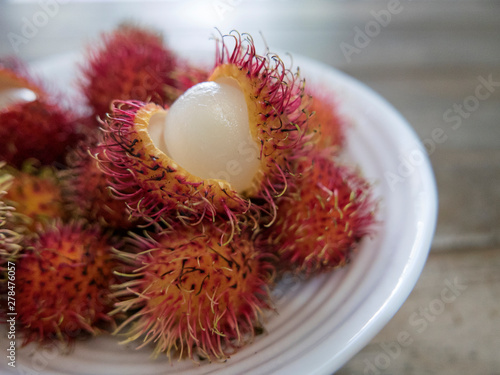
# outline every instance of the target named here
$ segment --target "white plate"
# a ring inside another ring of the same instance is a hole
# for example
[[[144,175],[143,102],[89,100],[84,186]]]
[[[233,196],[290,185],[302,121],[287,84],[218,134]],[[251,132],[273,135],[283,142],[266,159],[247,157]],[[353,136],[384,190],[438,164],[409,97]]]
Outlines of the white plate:
[[[381,199],[378,217],[380,224],[374,237],[363,241],[358,253],[348,267],[304,282],[297,279],[286,280],[275,293],[279,315],[271,315],[265,326],[268,331],[224,363],[195,365],[189,360],[169,364],[165,358],[151,361],[148,350],[137,351],[130,347],[119,346],[115,337],[103,337],[77,343],[73,352],[67,355],[56,344],[49,350],[37,350],[32,346],[17,351],[17,369],[13,371],[5,362],[5,354],[0,355],[0,370],[2,374],[32,373],[58,375],[132,375],[174,374],[179,375],[228,374],[301,374],[332,374],[368,343],[399,309],[416,283],[427,257],[435,227],[437,211],[437,192],[431,168],[424,148],[407,122],[383,99],[364,85],[330,67],[299,56],[294,56],[294,61],[308,81],[328,88],[338,97],[341,110],[352,120],[353,126],[349,129],[346,158],[361,167],[362,173],[375,184],[375,195]],[[64,88],[74,73],[76,54],[54,58],[37,64],[35,68]],[[6,334],[2,334],[2,342],[6,341]]]

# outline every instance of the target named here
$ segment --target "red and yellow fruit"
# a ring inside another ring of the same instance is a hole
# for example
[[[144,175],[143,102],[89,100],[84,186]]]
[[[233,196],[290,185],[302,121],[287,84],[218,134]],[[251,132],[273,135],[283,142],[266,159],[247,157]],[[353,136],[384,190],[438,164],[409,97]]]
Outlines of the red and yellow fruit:
[[[345,141],[346,121],[339,112],[337,99],[333,94],[326,92],[322,92],[318,89],[314,89],[312,96],[311,103],[309,110],[312,114],[309,120],[308,127],[308,132],[315,133],[313,139],[316,148],[321,149],[330,147],[335,149],[338,153],[344,145]]]
[[[166,87],[174,86],[175,82],[171,76],[176,66],[176,58],[173,53],[165,47],[163,39],[159,33],[149,29],[131,25],[123,25],[110,33],[104,34],[100,43],[90,46],[88,50],[86,63],[81,67],[82,77],[80,85],[89,105],[97,116],[103,117],[110,109],[110,105],[113,100],[133,100],[149,101],[163,105],[169,102]]]
[[[359,174],[349,168],[335,163],[330,152],[321,151],[313,153],[310,157],[299,160],[297,184],[278,200],[278,218],[265,234],[264,239],[270,250],[276,253],[283,268],[311,275],[345,265],[361,239],[370,232],[374,219],[373,214],[375,207],[372,199],[370,186]]]
[[[25,243],[23,253],[17,262],[16,273],[16,309],[19,326],[24,336],[24,342],[41,342],[52,339],[70,341],[82,335],[99,333],[101,326],[112,321],[107,314],[111,308],[113,301],[109,293],[109,287],[113,280],[114,261],[111,256],[111,247],[108,237],[95,228],[86,228],[80,223],[63,224],[57,222]]]
[[[101,43],[88,49],[88,60],[81,68],[80,86],[92,113],[80,120],[63,109],[16,67],[0,67],[0,104],[5,96],[9,104],[0,109],[0,158],[12,166],[12,177],[0,173],[0,262],[6,262],[22,250],[16,259],[16,302],[19,326],[26,342],[41,342],[55,338],[68,341],[81,335],[95,334],[114,323],[116,316],[125,319],[116,332],[125,335],[124,343],[139,342],[139,347],[153,346],[154,357],[162,353],[172,357],[222,361],[251,340],[271,306],[269,289],[277,270],[302,272],[308,276],[345,265],[373,225],[375,208],[369,184],[358,173],[334,160],[344,143],[345,122],[337,110],[336,99],[305,87],[305,82],[274,54],[258,55],[251,37],[233,32],[217,41],[215,67],[208,72],[180,60],[165,46],[159,33],[128,25],[104,35]],[[129,229],[128,246],[114,251],[106,229],[120,235]],[[54,164],[39,171],[29,170],[13,171],[31,158],[39,159],[41,165]],[[150,232],[139,233],[145,223],[151,223]],[[34,98],[23,99],[23,89],[31,92]]]
[[[212,220],[220,212],[226,213],[232,220],[235,216],[233,212],[245,213],[251,203],[234,192],[226,181],[213,179],[203,179],[192,175],[161,151],[155,144],[151,138],[152,127],[157,126],[159,120],[161,127],[166,111],[153,103],[147,104],[139,102],[116,102],[112,114],[106,123],[101,150],[97,156],[100,168],[109,176],[115,197],[126,200],[133,216],[150,218],[157,221],[173,212],[182,218],[194,217],[198,219],[207,216]]]
[[[0,137],[2,144],[0,148],[0,159],[15,167],[20,168],[25,161],[32,158],[37,159],[41,164],[46,165],[57,163],[63,164],[65,156],[69,148],[75,144],[79,138],[79,133],[78,125],[70,113],[59,106],[54,98],[32,79],[28,78],[23,75],[0,64]],[[19,71],[23,69],[16,67]]]
[[[68,161],[69,168],[60,173],[61,179],[61,184],[65,201],[69,209],[75,215],[82,217],[93,223],[98,223],[102,226],[111,228],[124,230],[133,228],[138,223],[130,218],[126,201],[117,199],[111,193],[107,174],[103,173],[93,155],[98,152],[99,148],[90,137],[86,142],[82,142],[69,154]]]
[[[212,221],[219,217],[227,220],[234,229],[238,224],[242,215],[258,217],[269,216],[271,221],[275,214],[274,199],[285,191],[291,180],[291,162],[302,154],[306,138],[308,97],[304,92],[303,82],[274,55],[257,55],[251,38],[243,39],[239,34],[223,37],[218,50],[215,68],[208,81],[192,86],[167,110],[155,104],[135,101],[115,101],[111,112],[103,125],[102,143],[104,150],[98,157],[104,170],[111,176],[113,189],[127,200],[135,213],[157,219],[170,214],[184,221],[198,222],[205,217]],[[235,41],[234,49],[229,50],[227,38]]]
[[[13,207],[15,211],[11,223],[18,231],[23,231],[22,227],[29,231],[34,231],[48,222],[54,219],[66,219],[69,213],[66,210],[63,201],[61,186],[57,173],[52,167],[45,166],[38,169],[31,164],[25,164],[22,170],[8,169],[13,177],[11,185],[3,198],[6,203]]]
[[[263,309],[269,309],[268,285],[273,271],[264,255],[256,250],[247,235],[235,236],[229,246],[218,243],[220,235],[210,226],[201,231],[192,226],[182,226],[160,235],[149,235],[145,237],[133,237],[131,253],[121,253],[122,257],[131,263],[130,280],[118,286],[117,297],[124,299],[118,303],[115,312],[132,312],[132,316],[122,324],[121,331],[130,326],[126,333],[127,339],[123,342],[141,341],[140,347],[150,344],[155,345],[154,354],[166,353],[169,357],[176,356],[199,357],[211,360],[224,360],[236,349],[249,341],[253,335],[255,327],[259,327]]]

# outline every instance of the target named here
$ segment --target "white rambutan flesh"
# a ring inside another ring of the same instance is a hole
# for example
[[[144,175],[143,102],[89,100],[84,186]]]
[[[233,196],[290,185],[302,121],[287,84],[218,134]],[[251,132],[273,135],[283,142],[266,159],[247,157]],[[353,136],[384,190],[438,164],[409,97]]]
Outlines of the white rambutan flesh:
[[[249,118],[246,100],[242,90],[236,80],[231,78],[223,78],[213,82],[202,82],[192,87],[173,103],[166,116],[163,132],[159,129],[155,129],[155,142],[160,149],[163,141],[164,152],[172,159],[192,174],[204,179],[212,178],[226,180],[238,192],[243,192],[251,187],[253,180],[259,169],[258,148],[250,132]],[[159,136],[163,133],[163,139]]]

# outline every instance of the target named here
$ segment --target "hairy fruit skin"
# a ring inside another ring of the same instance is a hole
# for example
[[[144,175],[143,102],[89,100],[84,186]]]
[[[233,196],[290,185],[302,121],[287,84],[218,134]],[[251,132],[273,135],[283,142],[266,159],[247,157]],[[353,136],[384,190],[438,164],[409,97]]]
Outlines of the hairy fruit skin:
[[[10,222],[10,226],[20,232],[37,230],[40,226],[54,219],[67,219],[68,214],[65,209],[63,201],[61,186],[58,175],[53,168],[46,166],[37,169],[31,164],[26,163],[22,170],[10,169],[13,179],[10,187],[3,199],[14,208],[14,213]]]
[[[283,268],[311,275],[343,266],[349,262],[351,254],[356,248],[360,240],[371,231],[370,227],[373,223],[375,206],[372,198],[369,184],[353,170],[335,163],[330,150],[313,152],[309,158],[302,159],[298,165],[298,180],[295,187],[278,199],[278,219],[265,234],[264,239],[268,246],[280,258],[280,264]]]
[[[220,213],[225,213],[231,222],[236,221],[235,214],[245,214],[251,203],[237,194],[226,181],[214,179],[202,179],[190,174],[155,146],[149,134],[148,127],[152,116],[165,114],[165,110],[158,105],[133,101],[121,102],[116,100],[113,104],[113,110],[104,124],[101,143],[102,151],[96,156],[99,161],[100,168],[109,176],[114,193],[117,197],[126,201],[131,210],[132,215],[160,221],[164,215],[174,214],[179,218],[185,218],[189,221],[197,221],[207,216],[211,221]]]
[[[145,237],[136,237],[133,241],[134,251],[120,254],[131,263],[130,281],[119,285],[117,295],[125,300],[118,303],[116,311],[136,311],[120,328],[131,325],[125,342],[142,339],[141,347],[150,343],[155,344],[154,355],[165,353],[170,357],[177,354],[179,358],[186,356],[194,360],[196,356],[206,359],[221,361],[252,338],[255,327],[259,326],[262,310],[271,307],[267,287],[270,281],[273,270],[263,254],[256,250],[246,236],[235,236],[230,245],[219,245],[219,234],[214,232],[213,228],[206,228],[203,232],[192,226],[182,226],[164,234]]]
[[[192,175],[178,165],[153,143],[148,128],[152,116],[166,114],[165,110],[156,104],[137,101],[114,101],[109,116],[103,123],[102,142],[104,149],[97,155],[101,169],[111,177],[115,195],[127,201],[133,215],[157,222],[170,215],[183,222],[198,223],[204,219],[225,221],[226,230],[231,230],[231,235],[238,231],[241,222],[266,223],[272,222],[275,216],[275,198],[284,192],[289,184],[293,182],[292,173],[293,160],[305,153],[307,122],[309,115],[307,109],[309,98],[304,92],[304,81],[285,67],[284,63],[275,55],[258,56],[250,37],[243,39],[239,34],[225,36],[217,47],[215,67],[208,81],[223,79],[234,79],[244,94],[249,114],[250,130],[254,143],[251,150],[260,164],[260,169],[254,177],[252,186],[241,194],[235,191],[229,183],[221,179],[202,179]],[[234,39],[234,47],[231,52],[227,39]]]
[[[68,209],[77,215],[86,219],[90,222],[95,222],[103,227],[121,230],[126,230],[131,229],[137,225],[137,221],[131,220],[125,200],[116,199],[110,191],[110,185],[109,178],[99,167],[98,161],[95,159],[94,154],[98,153],[100,148],[96,140],[90,138],[79,144],[68,156],[68,162],[69,168],[60,173],[63,193],[63,198]]]
[[[19,102],[0,110],[0,137],[2,144],[0,151],[0,160],[4,160],[13,167],[20,168],[25,161],[32,158],[37,159],[41,164],[46,165],[54,164],[63,165],[68,149],[74,145],[80,138],[76,123],[67,112],[47,100],[41,98],[30,102]]]
[[[170,102],[165,88],[176,85],[171,75],[176,66],[176,59],[173,53],[164,46],[163,39],[158,33],[148,29],[131,25],[122,25],[110,33],[104,34],[100,44],[89,47],[87,62],[81,69],[83,77],[80,84],[90,106],[98,117],[103,117],[110,109],[110,105],[113,100],[133,100],[150,101],[162,105]]]
[[[331,147],[339,152],[344,146],[345,140],[346,121],[339,112],[337,100],[331,93],[320,91],[317,87],[313,92],[309,110],[312,114],[309,119],[308,128],[308,133],[315,133],[312,139],[315,144],[315,148],[322,149]]]
[[[19,60],[15,58],[0,59],[0,96],[11,90],[23,89],[32,93],[26,98],[14,97],[0,108],[0,138],[2,142],[0,149],[0,160],[4,161],[9,165],[19,169],[28,159],[36,159],[44,165],[55,164],[59,166],[64,164],[64,160],[67,150],[75,144],[80,138],[80,124],[76,121],[73,113],[61,106],[62,98],[52,91],[45,89],[43,82],[30,74],[27,67]]]
[[[274,215],[274,198],[284,192],[291,181],[291,165],[295,159],[304,153],[304,147],[308,139],[305,135],[307,131],[309,114],[308,109],[310,97],[305,93],[305,81],[301,80],[298,74],[289,70],[278,56],[271,54],[263,56],[257,54],[253,41],[249,35],[242,36],[236,32],[222,37],[221,41],[217,46],[215,68],[210,77],[209,81],[215,81],[222,78],[231,78],[235,80],[245,95],[249,115],[250,131],[257,147],[257,155],[262,167],[255,177],[252,188],[247,191],[246,195],[257,200],[265,200],[271,208],[271,215]],[[235,42],[232,51],[229,46],[230,41]]]
[[[16,278],[17,299],[16,308],[21,330],[24,335],[24,343],[45,341],[56,338],[67,342],[81,335],[98,333],[101,325],[112,321],[107,314],[111,307],[113,301],[109,293],[109,287],[113,280],[114,261],[111,257],[111,247],[108,242],[109,238],[95,228],[85,228],[79,224],[63,224],[56,222],[53,226],[39,233],[37,237],[29,240],[22,255],[17,263]]]

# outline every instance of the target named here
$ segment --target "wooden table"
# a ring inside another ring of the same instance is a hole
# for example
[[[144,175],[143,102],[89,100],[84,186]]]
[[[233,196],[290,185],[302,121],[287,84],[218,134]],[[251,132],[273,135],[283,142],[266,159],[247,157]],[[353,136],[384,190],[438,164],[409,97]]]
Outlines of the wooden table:
[[[232,0],[149,2],[81,2],[73,3],[53,0],[18,4],[0,1],[0,57],[14,53],[30,62],[56,54],[77,50],[101,32],[112,29],[123,20],[135,20],[155,26],[164,31],[172,47],[188,49],[193,40],[210,36],[215,25],[224,32],[234,28],[258,36],[261,30],[269,47],[306,55],[340,69],[364,82],[390,101],[410,122],[426,146],[435,171],[440,197],[438,226],[428,261],[418,283],[406,302],[386,327],[358,354],[341,369],[337,374],[500,374],[500,56],[500,3],[492,1],[448,1],[420,2],[407,0],[369,1],[300,1],[274,0],[266,1]],[[398,349],[396,343],[401,332],[411,333],[411,343]],[[444,299],[443,291],[450,283],[455,286],[455,298]]]

